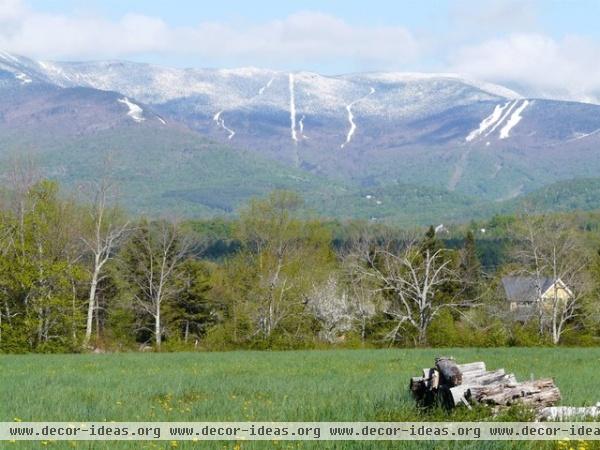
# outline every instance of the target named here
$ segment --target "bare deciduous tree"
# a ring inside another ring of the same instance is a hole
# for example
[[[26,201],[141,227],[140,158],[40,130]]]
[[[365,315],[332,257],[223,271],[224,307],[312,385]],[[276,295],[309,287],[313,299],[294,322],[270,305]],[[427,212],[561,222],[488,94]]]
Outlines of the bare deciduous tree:
[[[188,253],[190,242],[182,234],[177,223],[162,220],[139,227],[133,237],[129,254],[127,257],[130,268],[128,275],[130,283],[134,288],[134,294],[136,306],[152,318],[154,325],[151,331],[153,335],[157,349],[161,347],[163,331],[162,314],[165,302],[173,300],[183,284],[177,282],[181,275],[181,265]]]
[[[441,289],[445,284],[459,282],[459,275],[452,265],[451,259],[445,257],[445,251],[441,249],[433,251],[421,247],[414,239],[401,242],[389,242],[377,244],[370,241],[365,241],[358,245],[349,257],[359,278],[374,283],[375,289],[383,294],[387,300],[383,303],[383,312],[394,320],[395,325],[386,337],[391,341],[397,340],[401,330],[409,327],[416,331],[416,341],[420,346],[426,343],[428,327],[442,309],[469,305],[465,302],[460,302],[457,297],[441,299],[439,295]]]
[[[115,214],[115,210],[110,207],[109,202],[114,189],[106,176],[92,186],[93,197],[89,212],[91,227],[89,236],[82,239],[85,245],[92,256],[91,276],[88,294],[88,304],[86,320],[86,328],[84,340],[84,346],[88,345],[92,335],[93,321],[96,308],[98,284],[104,279],[103,270],[106,264],[113,256],[115,248],[126,233],[129,223],[120,223]]]

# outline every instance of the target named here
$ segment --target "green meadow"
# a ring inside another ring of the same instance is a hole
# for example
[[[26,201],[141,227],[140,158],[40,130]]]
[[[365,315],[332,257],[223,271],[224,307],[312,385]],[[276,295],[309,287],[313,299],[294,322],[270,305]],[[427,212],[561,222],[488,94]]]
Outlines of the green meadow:
[[[461,411],[450,414],[441,411],[425,412],[417,409],[407,391],[408,379],[433,363],[435,356],[452,355],[460,362],[485,361],[489,369],[503,367],[521,379],[553,377],[561,390],[564,405],[589,405],[600,401],[600,392],[597,388],[597,375],[600,364],[600,348],[497,348],[489,349],[418,349],[303,351],[276,352],[172,353],[153,354],[133,353],[94,355],[0,355],[0,421],[383,421],[470,420],[485,419],[485,411],[477,411],[478,418]],[[198,442],[0,442],[0,448],[30,449],[43,448],[121,449],[154,448],[432,448],[425,443],[361,442]],[[436,444],[435,448],[541,448],[533,443],[460,442]],[[566,448],[563,443],[547,443],[543,448]],[[573,448],[597,448],[590,444],[573,443]]]

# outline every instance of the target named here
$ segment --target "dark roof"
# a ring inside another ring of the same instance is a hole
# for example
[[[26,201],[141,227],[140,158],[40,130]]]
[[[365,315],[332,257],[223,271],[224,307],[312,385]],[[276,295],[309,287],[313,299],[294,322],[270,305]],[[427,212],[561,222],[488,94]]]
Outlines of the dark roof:
[[[535,302],[538,298],[538,286],[543,294],[547,290],[553,285],[553,279],[549,277],[542,277],[539,281],[540,287],[535,277],[524,277],[508,276],[502,278],[502,284],[508,301],[513,302]]]

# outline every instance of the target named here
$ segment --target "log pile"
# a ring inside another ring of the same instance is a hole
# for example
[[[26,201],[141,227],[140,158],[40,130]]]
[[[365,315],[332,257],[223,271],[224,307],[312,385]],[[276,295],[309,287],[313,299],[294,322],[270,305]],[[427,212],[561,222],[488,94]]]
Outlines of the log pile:
[[[543,408],[551,406],[560,400],[560,392],[552,379],[543,379],[521,382],[517,382],[516,377],[511,373],[506,373],[504,369],[488,371],[484,362],[476,362],[465,364],[458,364],[450,357],[440,357],[435,360],[435,367],[423,369],[423,375],[419,377],[413,377],[410,381],[410,389],[414,398],[420,405],[427,406],[435,404],[440,404],[450,409],[462,405],[470,409],[472,404],[483,404],[498,408],[505,407],[520,403],[539,411]]]

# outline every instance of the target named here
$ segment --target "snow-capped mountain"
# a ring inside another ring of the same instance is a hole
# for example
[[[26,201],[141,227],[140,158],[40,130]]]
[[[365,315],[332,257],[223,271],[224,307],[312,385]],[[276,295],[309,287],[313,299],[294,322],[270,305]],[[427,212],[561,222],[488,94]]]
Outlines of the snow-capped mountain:
[[[0,88],[6,93],[0,101],[0,127],[13,125],[21,128],[44,122],[69,123],[64,127],[79,132],[122,126],[187,130],[242,151],[292,166],[305,172],[359,186],[379,186],[408,183],[459,192],[491,200],[512,198],[554,181],[595,175],[600,167],[600,105],[523,97],[510,89],[455,74],[386,73],[365,73],[328,76],[310,72],[286,72],[254,68],[226,69],[178,69],[124,61],[84,62],[61,62],[39,61],[0,52]]]
[[[372,134],[372,122],[390,123],[393,128],[462,111],[464,141],[471,142],[486,136],[491,146],[495,140],[515,136],[519,125],[535,118],[536,109],[534,100],[522,98],[518,93],[499,85],[469,79],[455,74],[373,73],[325,76],[309,72],[285,72],[253,68],[227,69],[177,69],[123,61],[89,62],[59,62],[35,61],[0,52],[0,68],[12,70],[15,79],[24,84],[39,80],[63,87],[84,87],[119,92],[130,98],[167,112],[217,138],[237,139],[243,147],[245,140],[256,136],[256,129],[271,125],[279,126],[288,121],[287,137],[294,143],[308,136],[312,126],[320,135],[323,122],[327,122],[328,131],[341,137],[337,147],[349,146],[353,139]],[[585,120],[580,129],[574,128],[572,119],[570,132],[559,133],[566,139],[578,139],[596,131],[588,127],[590,120]],[[563,110],[568,103],[557,103],[556,107]],[[553,125],[547,133],[554,134],[558,131]],[[377,135],[387,132],[377,126]],[[552,119],[546,110],[544,119]],[[240,119],[245,123],[237,124]]]
[[[501,86],[468,79],[455,74],[383,73],[356,74],[337,76],[325,76],[310,72],[298,72],[292,73],[252,68],[228,69],[177,69],[130,62],[113,61],[101,62],[60,62],[36,61],[0,52],[0,68],[12,72],[16,80],[25,83],[37,80],[63,87],[85,87],[119,92],[144,103],[158,105],[186,100],[197,112],[212,117],[221,111],[246,110],[281,110],[291,114],[293,107],[297,115],[306,114],[315,115],[348,116],[348,106],[356,114],[414,119],[437,113],[452,107],[483,101],[521,98],[518,94]]]
[[[224,109],[238,107],[253,101],[269,103],[274,100],[273,95],[266,99],[263,95],[269,91],[278,92],[278,84],[286,90],[290,73],[252,67],[232,69],[180,69],[123,61],[83,62],[64,62],[34,61],[4,53],[5,62],[16,62],[23,72],[38,76],[64,87],[85,86],[99,89],[119,91],[147,103],[160,103],[184,97],[205,96],[216,106]],[[520,97],[517,93],[501,86],[470,79],[455,74],[375,73],[335,76],[325,76],[310,72],[298,72],[293,74],[295,81],[307,91],[307,95],[317,96],[321,102],[318,109],[339,106],[339,99],[350,100],[362,84],[379,84],[390,86],[401,84],[406,86],[406,95],[426,94],[425,85],[429,82],[433,84],[449,80],[478,89],[493,96],[512,98]],[[4,58],[0,52],[0,61]]]

